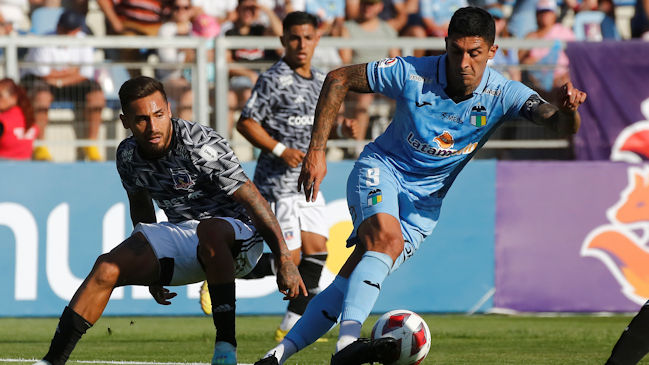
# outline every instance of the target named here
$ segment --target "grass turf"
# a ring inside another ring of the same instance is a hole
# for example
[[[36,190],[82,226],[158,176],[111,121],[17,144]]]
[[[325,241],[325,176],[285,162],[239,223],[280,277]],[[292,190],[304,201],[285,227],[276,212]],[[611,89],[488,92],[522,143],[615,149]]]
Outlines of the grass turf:
[[[585,315],[553,317],[485,315],[426,315],[425,318],[431,330],[432,348],[423,364],[603,364],[616,340],[631,318],[627,316],[602,317]],[[208,362],[211,358],[214,333],[211,317],[105,317],[100,319],[78,344],[70,360],[142,361],[163,362]],[[0,322],[0,359],[39,358],[46,352],[58,320],[50,318],[2,318]],[[240,363],[253,363],[275,344],[273,337],[274,331],[280,320],[279,316],[238,316],[237,321],[238,354]],[[333,329],[325,337],[329,341],[316,343],[291,358],[286,364],[327,364],[335,345],[337,330]],[[363,334],[367,336],[378,316],[372,316],[365,324]],[[641,364],[649,364],[649,359],[645,359]]]

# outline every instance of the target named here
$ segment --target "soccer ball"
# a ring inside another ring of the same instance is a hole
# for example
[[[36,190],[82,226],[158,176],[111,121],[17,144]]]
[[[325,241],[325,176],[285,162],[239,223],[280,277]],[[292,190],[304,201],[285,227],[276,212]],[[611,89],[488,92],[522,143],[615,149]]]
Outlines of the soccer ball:
[[[384,337],[390,337],[398,340],[401,351],[400,356],[398,360],[388,365],[416,365],[421,363],[427,355],[430,349],[431,343],[430,331],[425,321],[418,315],[412,311],[400,309],[388,312],[381,316],[375,324],[371,335],[372,339],[376,339]]]

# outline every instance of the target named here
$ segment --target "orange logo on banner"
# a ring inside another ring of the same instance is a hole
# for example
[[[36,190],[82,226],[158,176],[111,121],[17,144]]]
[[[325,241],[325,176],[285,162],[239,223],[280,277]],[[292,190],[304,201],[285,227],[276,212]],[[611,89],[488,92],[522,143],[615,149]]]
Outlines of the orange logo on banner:
[[[607,210],[607,217],[611,224],[604,225],[596,228],[588,234],[582,246],[581,255],[598,258],[603,262],[618,282],[624,295],[637,304],[644,304],[649,298],[649,249],[646,245],[649,241],[649,168],[629,167],[628,172],[628,185],[621,193],[620,200],[613,206]]]

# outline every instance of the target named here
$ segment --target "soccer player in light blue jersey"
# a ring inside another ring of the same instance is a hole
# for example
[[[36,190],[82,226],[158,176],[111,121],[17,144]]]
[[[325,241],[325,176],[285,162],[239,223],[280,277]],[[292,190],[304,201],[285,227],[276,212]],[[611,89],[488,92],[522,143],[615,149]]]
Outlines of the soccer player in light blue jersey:
[[[329,330],[340,316],[340,334],[331,364],[353,365],[371,362],[390,363],[398,356],[398,344],[392,339],[371,340],[359,338],[362,325],[376,302],[384,279],[415,253],[421,243],[433,230],[438,219],[443,198],[459,172],[499,125],[508,120],[521,117],[546,126],[566,136],[577,132],[581,120],[576,109],[586,100],[586,94],[567,83],[563,88],[559,107],[547,103],[532,90],[518,82],[508,80],[487,66],[487,61],[493,58],[498,48],[494,43],[495,29],[493,18],[483,9],[468,6],[455,12],[450,22],[445,55],[419,58],[411,57],[395,58],[341,68],[330,72],[324,83],[316,109],[312,137],[298,183],[305,193],[307,200],[314,200],[326,172],[325,148],[327,140],[340,105],[348,91],[381,93],[396,100],[397,106],[391,123],[383,134],[367,145],[354,166],[347,183],[347,199],[354,226],[347,245],[355,245],[355,249],[331,285],[312,300],[303,316],[278,346],[270,350],[258,364],[282,364],[290,356],[313,342]]]

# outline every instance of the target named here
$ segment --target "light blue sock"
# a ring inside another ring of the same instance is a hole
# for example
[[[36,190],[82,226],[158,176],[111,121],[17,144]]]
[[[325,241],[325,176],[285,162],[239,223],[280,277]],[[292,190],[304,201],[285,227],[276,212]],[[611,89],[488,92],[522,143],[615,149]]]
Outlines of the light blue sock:
[[[329,286],[310,301],[305,312],[300,319],[289,332],[285,337],[296,345],[298,351],[314,342],[335,325],[341,312],[344,295],[347,289],[348,279],[338,275]]]
[[[349,279],[349,286],[343,302],[343,307],[341,321],[355,321],[362,324],[366,320],[378,297],[383,282],[389,273],[393,263],[393,261],[389,255],[374,251],[368,251],[363,256],[351,275]]]

